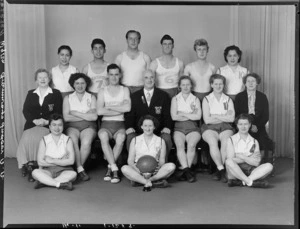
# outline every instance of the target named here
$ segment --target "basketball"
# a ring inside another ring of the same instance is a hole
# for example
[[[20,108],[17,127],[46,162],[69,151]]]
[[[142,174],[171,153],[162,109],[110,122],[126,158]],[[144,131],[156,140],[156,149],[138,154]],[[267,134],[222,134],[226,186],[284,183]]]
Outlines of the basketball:
[[[145,155],[145,156],[140,157],[138,161],[137,162],[136,166],[140,171],[142,173],[152,173],[154,172],[156,167],[157,167],[158,163],[155,158],[149,155]]]

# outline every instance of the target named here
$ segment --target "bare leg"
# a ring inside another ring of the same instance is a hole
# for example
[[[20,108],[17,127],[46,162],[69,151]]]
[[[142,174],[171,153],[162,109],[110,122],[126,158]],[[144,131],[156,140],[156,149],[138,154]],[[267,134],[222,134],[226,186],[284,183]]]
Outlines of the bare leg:
[[[265,163],[261,165],[254,169],[249,176],[250,179],[254,181],[255,180],[257,180],[265,177],[271,173],[273,169],[273,165],[270,163]]]
[[[130,166],[129,165],[126,165],[122,166],[121,170],[125,177],[130,180],[133,181],[140,183],[144,185],[146,185],[148,182],[148,180],[147,180],[140,174],[134,169]]]
[[[82,130],[80,134],[80,139],[81,145],[80,149],[81,157],[81,165],[85,165],[84,164],[88,157],[90,153],[91,147],[92,142],[96,136],[96,132],[94,129],[90,128],[85,128],[87,129]]]
[[[81,160],[81,158],[79,146],[79,139],[80,133],[77,129],[73,128],[68,128],[66,132],[66,133],[71,139],[73,143],[75,153],[76,167],[78,167],[82,165]]]
[[[253,181],[251,179],[244,174],[240,167],[236,162],[229,158],[229,159],[226,160],[226,166],[228,174],[229,179],[237,178],[238,179],[243,181],[247,184],[249,184]]]
[[[226,156],[227,156],[226,153],[227,139],[231,136],[233,135],[233,131],[231,130],[226,130],[222,132],[219,135],[219,136],[221,143],[221,151],[220,149],[222,158],[222,164],[225,164]]]
[[[63,171],[58,177],[54,178],[54,180],[60,183],[71,182],[72,182],[76,179],[77,175],[78,174],[74,171]]]
[[[174,141],[176,146],[177,156],[177,157],[182,168],[184,168],[188,167],[188,163],[187,158],[185,151],[185,135],[182,133],[178,131],[175,131],[174,134]]]
[[[114,137],[115,141],[115,145],[113,149],[113,152],[114,160],[117,161],[122,151],[124,143],[126,136],[125,131],[119,131]]]
[[[202,136],[204,140],[205,141],[207,142],[209,146],[210,154],[214,162],[218,168],[223,167],[223,165],[220,151],[218,145],[218,141],[219,137],[217,132],[215,131],[210,130],[206,130],[203,134]]]
[[[162,179],[165,179],[169,177],[174,172],[176,167],[175,164],[171,163],[167,163],[163,165],[162,166],[159,170],[154,176],[150,177],[150,179],[148,180],[154,181]]]
[[[186,134],[187,148],[187,163],[189,168],[190,168],[194,160],[196,152],[196,147],[198,142],[200,141],[201,137],[200,133],[198,132],[192,132],[187,135]]]
[[[100,130],[98,133],[99,139],[100,137],[102,149],[106,159],[110,165],[115,164],[115,159],[113,153],[113,152],[109,143],[109,137],[108,133],[104,130]]]
[[[59,182],[52,178],[51,173],[48,171],[41,169],[34,169],[32,173],[33,178],[41,183],[42,183],[48,186],[56,187],[60,182]]]

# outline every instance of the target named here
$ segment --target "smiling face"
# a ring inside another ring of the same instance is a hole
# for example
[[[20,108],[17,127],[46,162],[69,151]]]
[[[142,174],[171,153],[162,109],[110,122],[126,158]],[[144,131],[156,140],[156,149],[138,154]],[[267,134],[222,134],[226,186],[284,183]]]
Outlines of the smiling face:
[[[138,34],[134,32],[128,34],[127,43],[129,48],[133,49],[137,49],[140,42],[140,40]]]
[[[54,135],[61,135],[63,131],[63,120],[61,119],[57,119],[59,120],[52,120],[49,126],[50,132]]]
[[[248,133],[251,126],[251,125],[248,119],[239,119],[237,123],[237,127],[239,131],[239,133],[243,134],[247,134]]]
[[[196,49],[196,51],[195,49],[198,58],[201,60],[206,60],[208,52],[207,46],[203,45],[199,46],[197,44]]]
[[[163,54],[167,55],[172,54],[174,46],[173,42],[171,41],[173,40],[163,40],[162,45],[161,43],[162,47],[162,50]]]
[[[93,46],[92,53],[95,59],[103,59],[104,55],[106,51],[102,44],[96,44]]]
[[[38,73],[36,80],[37,79],[36,81],[39,87],[48,87],[49,85],[50,80],[48,74],[45,72],[42,72]]]
[[[190,80],[188,79],[182,79],[180,83],[180,88],[182,93],[187,94],[189,94],[191,91],[192,85]]]
[[[110,69],[108,73],[109,80],[109,84],[112,85],[118,85],[119,83],[119,82],[121,75],[119,71],[119,69]]]
[[[71,57],[69,50],[65,49],[62,49],[58,55],[59,57],[59,61],[60,65],[64,65],[64,66],[69,64]]]
[[[232,66],[236,66],[238,64],[239,56],[237,52],[235,51],[237,50],[229,50],[229,51],[226,57],[228,65]]]
[[[211,84],[211,88],[212,87],[214,92],[219,93],[219,94],[223,92],[224,86],[223,80],[221,79],[214,79],[213,83]]]
[[[251,76],[247,76],[246,83],[245,85],[248,91],[255,91],[257,87],[258,83],[257,85],[257,81],[256,78],[255,78]]]
[[[86,85],[86,81],[82,78],[77,79],[74,83],[74,88],[77,93],[82,94],[85,92],[87,84]]]
[[[149,135],[153,134],[153,132],[155,128],[153,121],[149,119],[145,119],[143,122],[142,126],[141,127],[142,131],[143,129],[144,134]]]

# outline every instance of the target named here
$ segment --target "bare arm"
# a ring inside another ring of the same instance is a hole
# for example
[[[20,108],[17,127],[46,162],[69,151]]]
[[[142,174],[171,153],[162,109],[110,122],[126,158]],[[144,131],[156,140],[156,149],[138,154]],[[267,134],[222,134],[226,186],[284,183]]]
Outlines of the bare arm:
[[[176,97],[173,97],[171,103],[171,116],[174,121],[187,121],[188,119],[188,118],[178,114],[177,104]]]
[[[185,66],[183,73],[183,75],[190,76],[190,64],[189,64]]]
[[[253,154],[249,156],[241,155],[242,154],[238,155],[236,155],[240,158],[244,160],[244,162],[245,162],[250,165],[254,166],[258,166],[259,165],[261,160],[261,156],[258,142],[257,141],[256,139],[255,141],[255,150]]]
[[[153,73],[154,71],[155,73],[158,66],[157,61],[155,58],[151,63],[149,67],[149,69],[153,71]]]
[[[136,152],[135,147],[135,143],[136,139],[134,138],[133,138],[130,144],[129,151],[128,159],[127,161],[128,165],[135,169],[136,171],[140,173],[139,169],[136,167],[135,162]]]
[[[190,120],[200,120],[201,118],[201,112],[202,114],[201,109],[200,102],[198,98],[197,97],[195,103],[195,107],[192,113],[181,113],[179,114],[189,119]]]
[[[120,67],[122,66],[120,66],[122,59],[122,54],[120,54],[116,57],[115,61],[115,65],[116,64]]]
[[[226,114],[224,115],[210,115],[213,117],[223,122],[229,122],[229,123],[234,121],[235,113],[234,106],[232,101],[230,98],[228,105],[228,110]]]
[[[179,60],[179,77],[183,75],[184,71],[184,65],[183,61]]]
[[[45,160],[45,156],[46,148],[44,140],[44,139],[43,137],[40,141],[39,146],[37,158],[38,165],[42,167],[55,166],[55,164],[54,163],[50,163]]]
[[[64,97],[63,104],[63,116],[65,121],[68,122],[82,121],[83,119],[70,114],[70,106],[69,102],[68,98],[69,100],[69,95],[68,95]]]
[[[147,54],[144,54],[144,59],[146,63],[146,69],[149,69],[151,61],[150,55],[149,57]]]
[[[228,138],[227,143],[226,149],[227,155],[227,159],[231,159],[237,163],[240,164],[238,163],[242,163],[245,161],[241,159],[236,157],[236,153],[233,146],[232,142],[230,138]]]
[[[52,163],[61,166],[66,166],[74,164],[75,160],[75,156],[73,144],[71,139],[69,138],[68,142],[67,143],[67,155],[60,159],[52,158],[50,159],[49,157],[47,160],[48,162],[52,161]]]
[[[88,64],[84,66],[82,70],[82,73],[86,74],[87,76],[88,70]]]
[[[114,116],[119,115],[122,113],[120,112],[119,112],[107,109],[105,106],[104,97],[104,89],[100,89],[99,94],[98,92],[97,109],[97,114],[99,115],[110,116]]]
[[[129,112],[131,108],[131,102],[129,89],[126,87],[124,87],[124,99],[121,105],[115,106],[106,106],[105,108],[109,110],[118,112],[122,113]]]
[[[98,116],[97,117],[96,104],[96,99],[94,95],[92,95],[91,100],[92,100],[91,103],[91,108],[87,113],[83,113],[78,111],[71,110],[69,113],[74,116],[82,119],[85,120],[89,121],[93,121],[97,120]]]
[[[205,124],[217,124],[221,122],[219,119],[210,114],[210,111],[208,103],[206,99],[204,97],[202,105],[203,117]]]
[[[162,138],[162,144],[159,160],[159,165],[158,163],[159,167],[160,167],[165,164],[166,152],[166,145],[164,140]]]

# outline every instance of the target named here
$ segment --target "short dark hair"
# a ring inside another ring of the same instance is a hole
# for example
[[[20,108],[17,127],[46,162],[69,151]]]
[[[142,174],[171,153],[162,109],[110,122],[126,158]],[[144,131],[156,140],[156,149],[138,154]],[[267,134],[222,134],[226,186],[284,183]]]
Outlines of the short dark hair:
[[[63,123],[64,126],[64,122],[63,115],[62,114],[54,113],[50,115],[48,121],[49,121],[49,125],[51,125],[51,122],[54,121],[61,119]]]
[[[225,62],[229,62],[227,60],[227,56],[229,52],[229,51],[234,50],[237,52],[238,56],[239,56],[238,63],[241,61],[242,53],[242,52],[238,46],[232,45],[227,47],[226,47],[224,51],[224,56]]]
[[[261,77],[257,74],[253,72],[252,73],[248,73],[247,75],[242,78],[244,79],[242,79],[244,84],[246,84],[247,79],[248,77],[252,77],[256,79],[257,84],[260,84],[261,82]]]
[[[70,54],[71,57],[73,53],[72,52],[72,48],[71,50],[70,46],[66,45],[63,45],[59,47],[58,50],[58,55],[61,51],[62,50],[68,50]]]
[[[222,80],[224,85],[226,85],[226,78],[222,75],[218,74],[214,74],[210,76],[209,81],[210,84],[213,84],[214,80],[219,79],[221,79]]]
[[[172,42],[172,44],[174,44],[174,40],[170,35],[166,34],[161,38],[160,43],[161,44],[162,44],[164,40],[171,40]]]
[[[113,63],[111,65],[110,63],[107,67],[107,72],[108,74],[110,70],[113,69],[118,69],[120,74],[121,73],[122,73],[121,69],[117,64]]]
[[[75,73],[71,74],[71,75],[68,82],[69,82],[70,86],[74,89],[75,89],[74,86],[74,82],[79,79],[82,78],[84,79],[87,85],[86,87],[86,91],[87,91],[91,83],[91,79],[86,75],[83,73]]]
[[[144,116],[143,116],[139,119],[138,123],[138,127],[142,132],[143,130],[141,129],[141,125],[142,126],[144,121],[147,120],[151,120],[153,123],[155,128],[154,130],[158,128],[160,124],[159,122],[156,118],[151,115],[146,115]]]
[[[95,40],[94,38],[91,44],[91,48],[93,49],[94,45],[97,44],[98,44],[102,45],[105,50],[106,46],[106,45],[103,40],[99,38],[95,38]]]
[[[135,30],[129,30],[128,32],[127,30],[126,36],[125,36],[127,40],[129,35],[131,33],[136,33],[138,36],[139,40],[141,40],[141,36],[140,32],[139,32]]]
[[[178,83],[178,88],[180,88],[181,81],[186,79],[189,80],[192,86],[193,89],[194,84],[193,80],[188,76],[187,75],[183,75],[179,78]]]
[[[237,125],[238,121],[242,119],[244,120],[248,120],[251,125],[252,125],[252,124],[254,120],[252,116],[249,114],[243,113],[239,115],[235,118],[234,123],[236,127]]]

